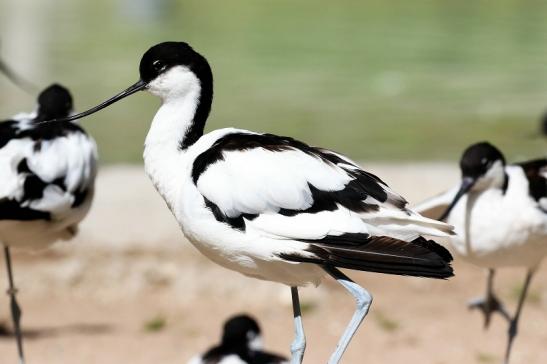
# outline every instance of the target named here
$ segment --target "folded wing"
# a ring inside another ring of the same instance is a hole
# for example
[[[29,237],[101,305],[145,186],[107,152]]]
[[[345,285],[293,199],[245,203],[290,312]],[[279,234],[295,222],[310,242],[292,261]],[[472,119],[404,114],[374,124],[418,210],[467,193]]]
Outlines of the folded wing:
[[[283,259],[336,265],[342,267],[388,273],[440,277],[451,276],[450,254],[437,244],[422,237],[422,235],[449,236],[453,228],[441,222],[425,218],[407,208],[407,202],[377,177],[363,170],[347,158],[330,151],[309,146],[289,138],[271,135],[238,132],[224,136],[195,160],[192,175],[198,189],[217,220],[247,233],[279,240],[281,247],[284,239],[308,244],[307,254],[281,253]]]
[[[54,125],[41,126],[39,130],[34,127],[19,129],[6,141],[0,150],[0,173],[4,181],[0,189],[0,220],[10,220],[60,219],[69,213],[71,209],[79,206],[85,199],[92,188],[96,171],[96,147],[94,141],[86,135],[84,131],[74,124],[67,128]]]

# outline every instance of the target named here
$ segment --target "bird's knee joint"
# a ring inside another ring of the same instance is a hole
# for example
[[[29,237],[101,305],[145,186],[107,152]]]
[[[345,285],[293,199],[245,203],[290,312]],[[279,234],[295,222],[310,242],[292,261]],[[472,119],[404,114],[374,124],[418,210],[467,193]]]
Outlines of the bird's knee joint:
[[[362,288],[356,298],[356,305],[358,309],[363,309],[370,306],[372,304],[373,298],[371,294],[367,291],[363,289]]]
[[[301,339],[298,339],[293,342],[291,346],[291,351],[294,355],[294,353],[302,352],[305,350],[306,346],[306,342],[305,338]]]

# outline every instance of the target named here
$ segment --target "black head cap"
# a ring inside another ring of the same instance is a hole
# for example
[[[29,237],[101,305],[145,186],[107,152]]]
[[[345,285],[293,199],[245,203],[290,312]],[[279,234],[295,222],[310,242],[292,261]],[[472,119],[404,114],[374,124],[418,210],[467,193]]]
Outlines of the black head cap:
[[[255,336],[260,334],[260,329],[256,321],[251,317],[247,315],[243,314],[242,315],[238,315],[231,318],[225,322],[224,327],[222,341],[223,345],[247,345],[249,338],[249,333],[251,333]]]
[[[141,80],[147,83],[153,80],[158,76],[173,67],[178,65],[185,66],[192,70],[200,80],[212,82],[212,73],[209,65],[206,59],[200,54],[193,50],[191,46],[184,42],[164,42],[153,46],[143,55],[140,64],[139,69]]]
[[[505,159],[502,153],[493,145],[487,142],[481,142],[469,146],[464,152],[460,161],[460,166],[463,176],[477,178],[485,174],[495,161],[501,161],[504,166],[505,164]]]
[[[58,84],[52,84],[40,93],[38,97],[38,110],[37,121],[49,120],[54,119],[67,117],[73,109],[73,99],[68,89]]]

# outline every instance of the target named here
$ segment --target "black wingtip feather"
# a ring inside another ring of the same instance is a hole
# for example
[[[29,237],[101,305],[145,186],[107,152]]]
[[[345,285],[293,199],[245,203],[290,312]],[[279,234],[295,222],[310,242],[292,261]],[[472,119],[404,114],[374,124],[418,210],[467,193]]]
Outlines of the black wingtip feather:
[[[420,236],[416,239],[411,242],[417,244],[435,253],[441,257],[445,262],[449,262],[453,261],[453,257],[449,251],[443,246],[439,244],[432,240],[428,240]]]
[[[449,251],[433,241],[420,237],[411,242],[408,242],[385,236],[371,237],[365,234],[353,234],[343,239],[338,236],[328,236],[320,240],[311,241],[307,240],[310,244],[307,250],[309,254],[281,254],[281,258],[291,261],[306,262],[364,271],[389,274],[444,279],[452,277],[454,273],[450,263],[453,259]],[[347,242],[349,237],[352,242]]]

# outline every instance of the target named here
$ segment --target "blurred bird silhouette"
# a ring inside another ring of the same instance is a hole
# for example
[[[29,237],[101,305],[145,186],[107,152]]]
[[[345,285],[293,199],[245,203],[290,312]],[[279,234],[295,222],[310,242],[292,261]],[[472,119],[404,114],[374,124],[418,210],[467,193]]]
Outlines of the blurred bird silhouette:
[[[230,318],[224,323],[221,341],[219,344],[207,350],[204,354],[196,356],[190,360],[188,364],[277,364],[288,363],[288,360],[282,356],[264,351],[260,327],[254,318],[245,314],[241,314]]]
[[[96,171],[97,155],[95,142],[80,126],[72,122],[59,122],[40,124],[45,120],[68,116],[73,108],[72,97],[67,89],[55,83],[42,91],[38,97],[38,107],[35,112],[18,114],[0,124],[0,205],[0,242],[4,247],[11,301],[11,308],[21,364],[24,360],[20,323],[21,311],[16,299],[16,292],[12,272],[10,248],[43,249],[58,240],[70,239],[76,234],[78,224],[86,215],[90,207],[93,195]]]
[[[506,165],[504,155],[495,147],[486,141],[469,146],[464,152],[460,161],[462,177],[460,184],[440,195],[425,201],[414,208],[425,216],[438,217],[455,226],[457,234],[449,239],[454,249],[464,260],[488,269],[487,288],[486,296],[471,301],[469,306],[480,310],[484,316],[484,326],[488,328],[492,313],[498,312],[509,321],[508,339],[504,361],[508,363],[513,341],[517,334],[519,319],[532,276],[547,252],[547,158]],[[511,316],[493,292],[493,283],[495,270],[504,267],[525,267],[527,272],[515,315]]]

